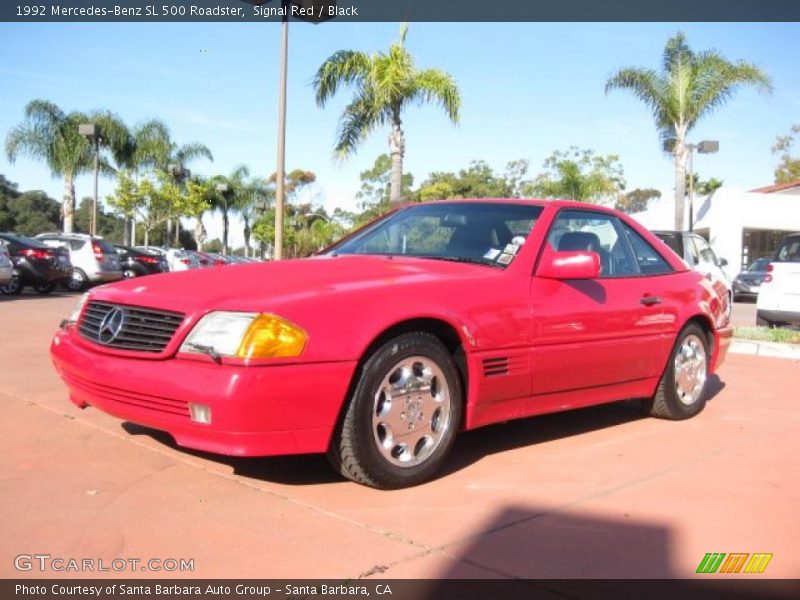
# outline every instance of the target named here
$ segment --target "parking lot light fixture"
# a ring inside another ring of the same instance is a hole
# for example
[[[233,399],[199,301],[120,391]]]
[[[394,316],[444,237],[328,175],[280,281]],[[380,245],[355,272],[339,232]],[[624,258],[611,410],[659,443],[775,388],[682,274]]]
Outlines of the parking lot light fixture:
[[[694,209],[693,207],[694,185],[693,155],[696,149],[700,154],[710,154],[718,152],[719,148],[719,142],[715,140],[704,140],[697,144],[686,144],[687,149],[689,150],[688,159],[689,183],[689,189],[688,193],[689,201],[689,222],[688,231],[692,233],[694,225]]]
[[[78,129],[78,133],[86,138],[94,144],[94,186],[93,205],[90,223],[90,235],[96,235],[97,227],[98,186],[99,170],[99,147],[102,140],[102,131],[99,125],[95,123],[84,123],[79,125]]]

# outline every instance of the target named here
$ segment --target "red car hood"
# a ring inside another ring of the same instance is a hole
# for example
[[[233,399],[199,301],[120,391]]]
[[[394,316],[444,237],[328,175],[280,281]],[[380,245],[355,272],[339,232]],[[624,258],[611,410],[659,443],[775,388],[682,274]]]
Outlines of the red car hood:
[[[434,283],[455,277],[471,279],[502,273],[500,269],[478,265],[436,260],[401,257],[363,256],[347,255],[332,257],[327,256],[247,265],[237,265],[214,269],[200,269],[127,280],[97,288],[91,294],[91,299],[190,313],[195,311],[218,310],[268,311],[280,304],[323,298],[332,294],[415,283]]]

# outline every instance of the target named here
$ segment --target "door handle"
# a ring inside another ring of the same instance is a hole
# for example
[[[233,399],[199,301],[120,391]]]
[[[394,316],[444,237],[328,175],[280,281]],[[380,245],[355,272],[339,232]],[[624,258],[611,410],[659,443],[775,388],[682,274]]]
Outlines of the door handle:
[[[646,306],[656,305],[661,303],[661,297],[657,296],[646,295],[640,298],[640,303]]]

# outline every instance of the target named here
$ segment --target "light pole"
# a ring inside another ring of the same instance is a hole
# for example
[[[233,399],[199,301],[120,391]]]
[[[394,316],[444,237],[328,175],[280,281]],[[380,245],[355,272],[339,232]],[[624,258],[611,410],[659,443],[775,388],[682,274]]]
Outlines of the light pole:
[[[191,176],[191,171],[185,168],[181,165],[177,163],[172,163],[168,165],[167,170],[171,177],[178,185],[182,190],[184,182]],[[180,243],[180,216],[176,216],[175,220],[176,224],[175,233],[175,248],[179,247]],[[167,244],[169,244],[169,234],[171,227],[171,220],[167,220]]]
[[[96,235],[96,229],[98,198],[99,159],[99,147],[102,140],[102,131],[99,125],[92,123],[79,124],[78,130],[79,134],[85,137],[94,143],[94,188],[93,205],[90,223],[90,235]]]
[[[292,4],[302,9],[296,18],[317,24],[332,18],[330,8],[336,6],[336,0],[281,0],[281,30],[279,76],[279,97],[276,170],[275,227],[274,252],[274,259],[279,261],[282,257],[284,212],[285,194],[285,151],[288,51],[288,22]],[[249,4],[260,5],[267,3],[271,0],[246,0]]]
[[[694,194],[694,181],[693,158],[694,151],[696,150],[701,154],[710,154],[718,152],[719,148],[719,142],[712,140],[704,140],[697,144],[686,144],[689,151],[688,159],[689,163],[689,222],[688,231],[692,233],[694,225],[694,212],[693,208]]]

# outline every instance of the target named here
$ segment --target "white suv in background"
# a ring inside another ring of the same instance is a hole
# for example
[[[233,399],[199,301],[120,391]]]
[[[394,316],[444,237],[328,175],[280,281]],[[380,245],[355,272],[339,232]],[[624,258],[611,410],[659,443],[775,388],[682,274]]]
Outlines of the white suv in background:
[[[69,290],[77,292],[81,291],[90,283],[103,283],[115,281],[123,278],[119,257],[114,247],[107,242],[101,237],[84,234],[43,233],[36,236],[37,240],[48,246],[65,248],[69,251],[71,264],[73,268],[71,276],[66,285]]]
[[[800,232],[788,236],[782,241],[775,255],[767,267],[767,273],[760,288],[757,303],[757,325],[778,326],[786,324],[800,326]]]

